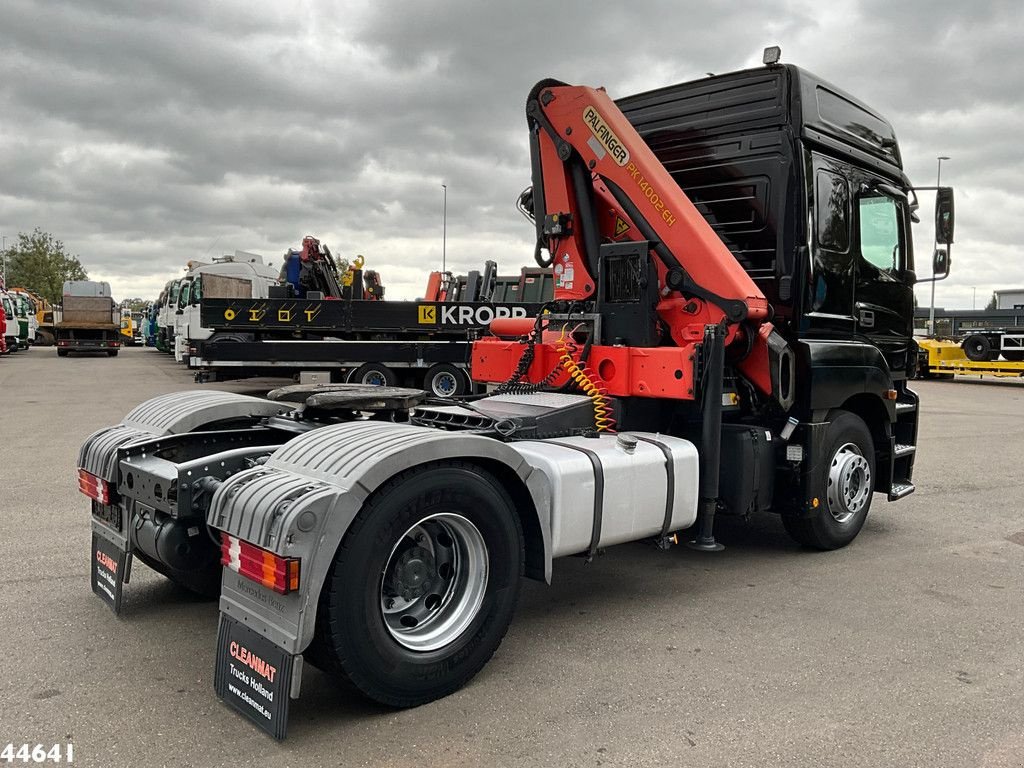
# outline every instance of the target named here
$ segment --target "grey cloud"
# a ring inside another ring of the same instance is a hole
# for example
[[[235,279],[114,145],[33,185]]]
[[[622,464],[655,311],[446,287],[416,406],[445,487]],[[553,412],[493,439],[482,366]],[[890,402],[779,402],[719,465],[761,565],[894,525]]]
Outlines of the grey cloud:
[[[1024,74],[1019,44],[1022,10],[1014,3],[863,2],[838,8],[813,2],[777,0],[748,7],[702,2],[629,4],[529,1],[496,4],[448,0],[401,4],[315,0],[304,4],[219,2],[140,3],[135,0],[78,0],[72,4],[8,0],[0,7],[0,123],[0,232],[44,226],[81,254],[86,264],[128,288],[158,284],[216,243],[215,252],[243,248],[275,256],[311,232],[346,254],[365,253],[397,294],[415,296],[427,268],[440,264],[441,183],[448,183],[448,262],[463,270],[494,257],[508,270],[530,260],[530,231],[512,205],[529,178],[523,108],[526,92],[542,76],[604,86],[615,96],[758,63],[762,46],[779,42],[786,60],[804,65],[873,104],[896,124],[912,178],[930,184],[936,154],[949,154],[948,179],[961,186],[955,278],[937,292],[961,303],[968,285],[994,280],[988,254],[999,251],[1001,279],[1024,284],[1018,249],[1021,155],[1016,146],[1021,114],[1015,91]]]

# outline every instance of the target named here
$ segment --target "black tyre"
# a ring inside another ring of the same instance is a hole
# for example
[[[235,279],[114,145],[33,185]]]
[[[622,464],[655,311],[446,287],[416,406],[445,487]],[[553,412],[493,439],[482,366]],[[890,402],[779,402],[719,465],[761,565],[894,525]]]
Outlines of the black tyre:
[[[423,389],[436,397],[449,398],[464,395],[468,391],[470,384],[465,372],[453,365],[445,363],[440,363],[431,367],[426,371],[423,382]]]
[[[855,414],[845,411],[835,411],[827,429],[819,474],[814,480],[812,496],[819,499],[819,504],[812,517],[801,517],[783,514],[782,521],[787,532],[798,543],[821,550],[833,550],[847,545],[858,535],[868,515],[874,490],[875,460],[872,436],[863,420]]]
[[[347,383],[365,384],[383,386],[395,386],[397,379],[394,372],[385,365],[377,363],[368,363],[361,366],[350,373],[347,379]]]
[[[57,349],[57,353],[58,357],[67,357],[69,353],[69,350],[65,349]]]
[[[1008,362],[1024,362],[1024,350],[1003,350],[1002,355]]]
[[[112,357],[116,357],[118,354],[119,350],[107,350],[107,352],[108,356]]]
[[[469,462],[450,461],[414,468],[395,477],[373,495],[353,521],[341,544],[322,590],[317,619],[317,637],[308,654],[311,660],[372,700],[394,707],[415,707],[454,692],[468,682],[488,661],[504,637],[517,601],[524,564],[524,548],[520,522],[511,499],[493,476]]]
[[[992,359],[992,344],[988,337],[978,334],[974,334],[966,338],[962,343],[962,347],[968,359],[977,362],[988,361]]]

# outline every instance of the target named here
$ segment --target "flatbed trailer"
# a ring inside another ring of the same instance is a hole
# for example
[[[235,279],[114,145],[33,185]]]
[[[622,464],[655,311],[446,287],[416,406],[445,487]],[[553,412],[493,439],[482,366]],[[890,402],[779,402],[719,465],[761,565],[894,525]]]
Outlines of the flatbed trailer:
[[[1017,378],[1024,377],[1024,362],[1001,360],[975,361],[968,358],[960,341],[936,339],[918,340],[919,354],[918,375],[922,378],[951,378],[955,376],[971,376],[1005,378]]]
[[[496,302],[361,301],[305,299],[203,299],[201,310],[201,325],[215,329],[212,337],[191,347],[188,365],[197,370],[196,379],[203,382],[309,371],[328,371],[334,380],[354,383],[416,386],[443,397],[467,392],[472,384],[468,374],[472,343],[495,318],[524,318],[538,314],[542,306],[538,303]]]

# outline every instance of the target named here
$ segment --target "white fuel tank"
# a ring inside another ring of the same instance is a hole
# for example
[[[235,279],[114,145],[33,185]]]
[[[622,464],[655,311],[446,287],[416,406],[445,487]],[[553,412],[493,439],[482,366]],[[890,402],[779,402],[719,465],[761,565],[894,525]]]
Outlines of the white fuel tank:
[[[696,447],[688,440],[651,433],[632,432],[593,438],[571,437],[537,441],[521,441],[508,444],[546,477],[551,496],[550,529],[553,558],[583,552],[596,545],[603,547],[658,535],[670,515],[667,531],[676,531],[693,525],[697,514],[699,461]]]

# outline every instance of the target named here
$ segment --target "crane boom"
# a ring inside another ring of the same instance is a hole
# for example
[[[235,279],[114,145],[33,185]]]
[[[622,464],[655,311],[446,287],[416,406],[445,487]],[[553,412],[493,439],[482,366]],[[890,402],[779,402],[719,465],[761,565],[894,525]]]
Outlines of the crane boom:
[[[530,133],[533,185],[532,205],[537,233],[538,262],[553,269],[556,301],[596,303],[598,312],[608,293],[599,289],[612,271],[602,258],[602,247],[634,243],[649,256],[657,283],[651,315],[653,330],[646,334],[616,333],[614,339],[596,339],[590,348],[591,364],[611,395],[695,399],[695,351],[710,326],[722,326],[725,347],[743,339],[748,346],[737,367],[765,395],[773,394],[768,347],[772,332],[768,300],[604,90],[544,80],[531,90],[526,109]],[[474,377],[481,381],[496,382],[517,374],[522,351],[497,340],[484,339],[474,355]],[[557,353],[550,338],[546,346],[532,352],[533,364],[523,378],[528,381],[548,379],[546,367]],[[649,277],[635,267],[626,280],[643,283]],[[540,257],[545,248],[551,257]]]

